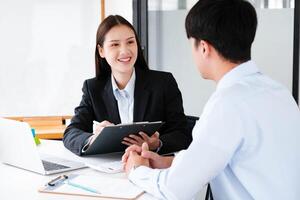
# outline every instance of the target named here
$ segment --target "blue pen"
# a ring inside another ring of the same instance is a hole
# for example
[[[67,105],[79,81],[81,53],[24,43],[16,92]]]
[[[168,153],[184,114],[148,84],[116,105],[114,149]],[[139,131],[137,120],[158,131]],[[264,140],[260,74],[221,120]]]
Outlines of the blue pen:
[[[66,180],[65,183],[71,186],[82,189],[83,190],[98,194],[102,194],[100,192],[95,189],[85,186],[80,185],[76,183],[71,182],[68,180]]]

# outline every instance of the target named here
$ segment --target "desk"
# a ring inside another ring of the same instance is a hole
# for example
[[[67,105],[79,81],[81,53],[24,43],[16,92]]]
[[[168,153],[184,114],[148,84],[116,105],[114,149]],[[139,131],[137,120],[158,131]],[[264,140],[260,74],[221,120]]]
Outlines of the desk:
[[[4,200],[13,199],[19,199],[42,200],[62,200],[60,199],[69,200],[93,200],[97,199],[104,200],[104,198],[87,197],[63,195],[40,193],[36,190],[43,185],[51,179],[56,178],[59,174],[47,176],[40,175],[33,172],[28,171],[0,163],[0,199]],[[111,160],[111,158],[106,156],[87,158],[77,156],[66,149],[64,147],[61,141],[45,140],[41,140],[41,143],[38,148],[39,152],[45,153],[72,160],[77,160],[84,161],[88,159],[93,162],[99,161],[99,159],[106,161]],[[107,174],[88,168],[62,173],[63,174],[78,173],[83,174],[99,176],[99,178],[106,176],[110,176],[126,178],[126,176],[124,173],[112,174]],[[156,198],[146,193],[139,198],[139,200],[155,200]]]

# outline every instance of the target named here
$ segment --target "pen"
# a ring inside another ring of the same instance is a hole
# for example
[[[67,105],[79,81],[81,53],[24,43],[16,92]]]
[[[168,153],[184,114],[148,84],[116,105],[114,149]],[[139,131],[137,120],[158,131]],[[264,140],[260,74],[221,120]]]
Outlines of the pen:
[[[68,178],[68,176],[64,175],[60,176],[59,176],[56,178],[47,183],[47,185],[52,186],[54,186],[59,182],[63,180],[69,179]]]
[[[101,194],[98,190],[85,186],[77,184],[78,183],[74,183],[68,180],[66,180],[65,183],[69,185],[83,190],[98,194]]]
[[[93,120],[93,126],[101,124],[100,122]],[[110,125],[101,125],[104,126],[113,126],[115,125],[111,123]]]

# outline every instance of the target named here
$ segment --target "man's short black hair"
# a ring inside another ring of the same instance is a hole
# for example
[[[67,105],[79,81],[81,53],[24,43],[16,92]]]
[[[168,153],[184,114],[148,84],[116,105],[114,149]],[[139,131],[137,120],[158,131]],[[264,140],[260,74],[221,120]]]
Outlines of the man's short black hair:
[[[202,40],[206,41],[212,45],[218,52],[225,59],[235,63],[240,63],[251,59],[251,46],[255,36],[257,24],[257,18],[255,8],[248,2],[244,0],[199,0],[192,8],[189,12],[186,18],[185,24],[187,36],[189,38],[191,37],[196,39],[196,46]]]

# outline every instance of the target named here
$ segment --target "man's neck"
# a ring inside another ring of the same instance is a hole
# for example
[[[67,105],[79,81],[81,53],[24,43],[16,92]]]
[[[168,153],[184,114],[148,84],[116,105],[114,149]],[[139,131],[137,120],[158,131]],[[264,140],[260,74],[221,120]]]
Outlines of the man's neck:
[[[215,70],[213,72],[213,77],[212,79],[217,83],[222,79],[225,74],[226,74],[234,68],[241,64],[242,63],[234,63],[227,61],[223,61],[225,60],[219,62],[218,61],[214,67]]]

